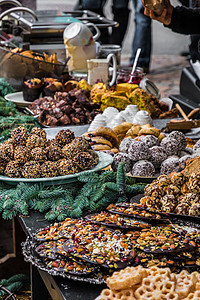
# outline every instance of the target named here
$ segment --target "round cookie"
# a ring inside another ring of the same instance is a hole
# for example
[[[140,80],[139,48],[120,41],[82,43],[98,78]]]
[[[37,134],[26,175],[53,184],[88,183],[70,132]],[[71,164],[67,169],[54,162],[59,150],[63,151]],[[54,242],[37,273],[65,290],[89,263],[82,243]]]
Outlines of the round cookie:
[[[128,154],[120,152],[114,155],[114,161],[113,159],[112,167],[113,171],[117,171],[118,166],[121,162],[125,162],[125,166],[126,172],[130,172],[132,168],[132,162],[129,157]]]
[[[131,169],[131,174],[134,176],[138,176],[151,177],[155,175],[155,170],[154,165],[150,162],[146,160],[141,160],[137,162],[133,165],[132,171]]]
[[[130,143],[130,144],[128,152],[129,158],[134,161],[143,160],[148,160],[151,156],[148,146],[142,142],[134,140]]]

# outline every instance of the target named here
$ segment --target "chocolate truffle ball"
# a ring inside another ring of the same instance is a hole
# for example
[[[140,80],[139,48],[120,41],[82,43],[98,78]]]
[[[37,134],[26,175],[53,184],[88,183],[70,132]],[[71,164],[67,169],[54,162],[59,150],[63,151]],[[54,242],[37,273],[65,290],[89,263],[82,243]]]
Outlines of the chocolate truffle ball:
[[[46,133],[44,129],[36,127],[33,127],[30,133],[31,135],[34,134],[35,134],[40,137],[45,141],[46,141]]]
[[[61,147],[65,146],[67,144],[71,143],[72,141],[75,137],[73,132],[68,129],[66,130],[61,130],[56,134],[55,139],[56,143]]]
[[[155,170],[154,165],[150,162],[146,160],[141,160],[137,162],[133,165],[132,171],[131,169],[131,174],[134,176],[138,176],[151,177],[155,175]]]
[[[168,136],[171,140],[171,138],[175,139],[178,143],[178,150],[184,150],[186,148],[187,142],[185,136],[182,132],[178,131],[172,131]]]
[[[153,135],[142,135],[144,136],[140,136],[139,140],[144,143],[150,148],[154,146],[158,146],[159,145],[159,141],[158,138]]]
[[[40,163],[36,161],[29,161],[25,163],[23,167],[22,172],[23,177],[28,178],[40,178],[41,175],[40,170]]]
[[[31,157],[29,149],[27,147],[19,145],[20,146],[16,146],[16,148],[14,150],[14,160],[16,160],[20,163],[24,163],[30,160]]]
[[[57,164],[55,162],[49,161],[45,161],[41,166],[40,170],[41,174],[41,177],[49,178],[50,177],[56,177],[58,173],[57,168]]]
[[[67,159],[71,159],[76,155],[79,153],[79,149],[78,149],[71,143],[67,144],[62,148],[62,153],[63,157]]]
[[[79,168],[78,167],[72,160],[62,159],[57,162],[57,166],[59,174],[60,175],[62,176],[72,174],[79,172]]]
[[[14,178],[20,178],[22,176],[21,171],[21,166],[19,162],[17,161],[12,161],[8,162],[4,171],[5,176],[11,177]]]
[[[143,160],[148,160],[151,156],[148,146],[142,142],[134,140],[133,140],[130,145],[129,147],[128,154],[130,159],[134,161]]]
[[[46,157],[45,150],[43,148],[37,147],[35,149],[34,147],[31,151],[31,159],[35,161],[42,162],[46,161],[47,159],[47,155]]]
[[[46,148],[46,152],[45,150],[48,160],[55,161],[56,161],[62,158],[63,155],[62,150],[60,147],[56,146],[55,146],[51,145],[53,146],[49,146]]]
[[[16,128],[11,131],[11,136],[14,144],[17,145],[26,145],[26,142],[28,137],[28,133],[26,128],[22,126],[20,126]]]
[[[81,171],[87,170],[92,168],[96,165],[95,164],[94,160],[91,154],[87,152],[82,152],[78,153],[75,157],[74,155],[73,161],[78,167]]]
[[[169,157],[165,160],[162,162],[160,170],[160,174],[164,174],[168,175],[169,174],[178,166],[179,162],[179,158],[175,156],[171,156]]]
[[[10,161],[14,159],[14,149],[13,145],[5,142],[4,143],[0,145],[0,159],[6,162]]]
[[[133,140],[132,138],[124,138],[121,142],[119,146],[119,151],[123,153],[128,153],[129,147],[131,143]]]
[[[114,161],[113,159],[112,167],[113,171],[117,171],[118,166],[121,162],[125,162],[125,166],[126,172],[130,172],[132,168],[132,162],[129,157],[128,154],[120,152],[114,155]]]
[[[72,143],[73,147],[77,148],[79,151],[80,152],[84,152],[89,150],[90,148],[91,150],[90,144],[86,139],[85,137],[75,137],[72,141]]]
[[[162,140],[160,144],[160,145],[163,149],[166,152],[167,156],[177,155],[178,151],[179,151],[178,142],[177,140],[176,142],[176,140],[172,138],[167,137],[163,139]]]
[[[31,151],[34,148],[38,147],[43,148],[47,145],[46,144],[43,138],[42,138],[35,134],[33,134],[29,136],[26,142],[26,147],[30,149]]]
[[[167,157],[167,155],[163,148],[159,146],[154,146],[149,149],[151,156],[150,161],[151,159],[151,161],[157,170],[159,168],[161,164]]]
[[[89,154],[90,152],[90,154],[93,158],[95,166],[96,165],[97,165],[99,161],[99,157],[97,153],[96,151],[95,153],[95,151],[91,149],[87,151]]]

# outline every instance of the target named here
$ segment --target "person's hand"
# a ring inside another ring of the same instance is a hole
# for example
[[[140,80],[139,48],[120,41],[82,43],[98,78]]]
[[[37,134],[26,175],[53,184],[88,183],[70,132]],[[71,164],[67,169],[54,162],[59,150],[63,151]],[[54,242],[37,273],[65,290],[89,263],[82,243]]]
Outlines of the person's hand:
[[[164,9],[161,15],[159,16],[155,14],[152,10],[148,10],[146,7],[144,10],[144,14],[150,17],[151,19],[156,20],[166,25],[169,25],[171,22],[172,15],[173,9],[173,7],[169,1],[168,0],[166,1],[167,3],[167,7],[165,8]]]

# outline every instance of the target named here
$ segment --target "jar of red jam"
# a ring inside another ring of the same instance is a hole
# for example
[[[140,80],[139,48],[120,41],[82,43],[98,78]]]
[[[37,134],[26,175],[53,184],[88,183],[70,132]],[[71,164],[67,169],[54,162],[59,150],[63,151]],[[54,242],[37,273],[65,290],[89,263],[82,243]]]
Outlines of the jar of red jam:
[[[136,67],[135,71],[133,72],[135,73],[131,73],[129,77],[128,83],[133,84],[137,84],[139,85],[141,80],[143,79],[144,75],[144,73],[143,68],[139,67]]]

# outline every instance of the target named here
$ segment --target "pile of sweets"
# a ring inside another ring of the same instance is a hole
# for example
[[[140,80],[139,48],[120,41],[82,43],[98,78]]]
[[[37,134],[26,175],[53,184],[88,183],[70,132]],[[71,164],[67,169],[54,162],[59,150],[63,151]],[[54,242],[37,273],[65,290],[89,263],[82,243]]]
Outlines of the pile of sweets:
[[[181,214],[193,216],[200,216],[200,173],[195,173],[187,174],[183,172],[172,172],[169,176],[165,175],[160,176],[150,184],[145,187],[144,197],[140,199],[140,203],[150,209],[163,212]],[[198,172],[198,165],[197,170]]]
[[[75,173],[86,170],[91,169],[98,164],[99,158],[95,151],[93,151],[85,138],[81,137],[75,137],[73,132],[68,129],[59,131],[53,140],[47,140],[46,133],[43,129],[35,127],[32,129],[29,136],[27,130],[23,126],[19,126],[11,131],[11,138],[10,138],[0,145],[0,174],[14,178],[31,178],[50,177],[61,176]]]
[[[107,284],[108,288],[102,290],[101,294],[95,300],[115,300],[119,299],[128,300],[145,300],[149,299],[154,300],[166,300],[170,299],[174,300],[185,299],[193,299],[195,300],[200,299],[200,273],[196,272],[191,273],[191,274],[184,270],[177,274],[171,272],[170,268],[163,268],[153,267],[145,269],[139,266],[140,267],[128,267],[123,270],[116,272],[114,272],[112,276],[107,279]]]
[[[44,89],[45,92],[44,97],[34,100],[28,107],[34,115],[37,115],[40,123],[46,126],[52,126],[75,125],[82,125],[90,123],[96,115],[101,112],[100,105],[93,102],[89,100],[89,93],[87,89],[87,83],[83,80],[78,83],[75,81],[67,81],[63,86],[61,82],[59,82],[48,80]],[[60,83],[62,86],[60,91],[56,91],[56,84]],[[29,90],[29,94],[31,93]]]
[[[154,128],[147,128],[147,130],[142,130],[139,132],[148,132],[148,129],[150,134],[145,135],[141,135],[134,139],[128,137],[123,139],[119,146],[119,153],[114,154],[113,170],[117,170],[116,169],[120,162],[125,161],[126,165],[126,171],[131,173],[131,175],[136,176],[151,177],[157,174],[168,174],[172,172],[179,164],[184,159],[193,152],[192,148],[187,147],[187,141],[184,134],[182,132],[174,131],[172,132],[166,137],[163,136],[158,129]]]
[[[90,98],[93,102],[101,104],[101,108],[103,111],[108,107],[114,107],[120,110],[125,109],[128,105],[132,104],[137,105],[138,109],[146,111],[154,118],[177,117],[178,112],[176,108],[169,111],[168,107],[165,103],[160,101],[152,95],[148,94],[142,89],[137,86],[139,85],[133,84],[123,83],[117,84],[115,90],[108,90],[105,84],[101,83],[96,83],[98,84],[93,85],[90,94]]]

